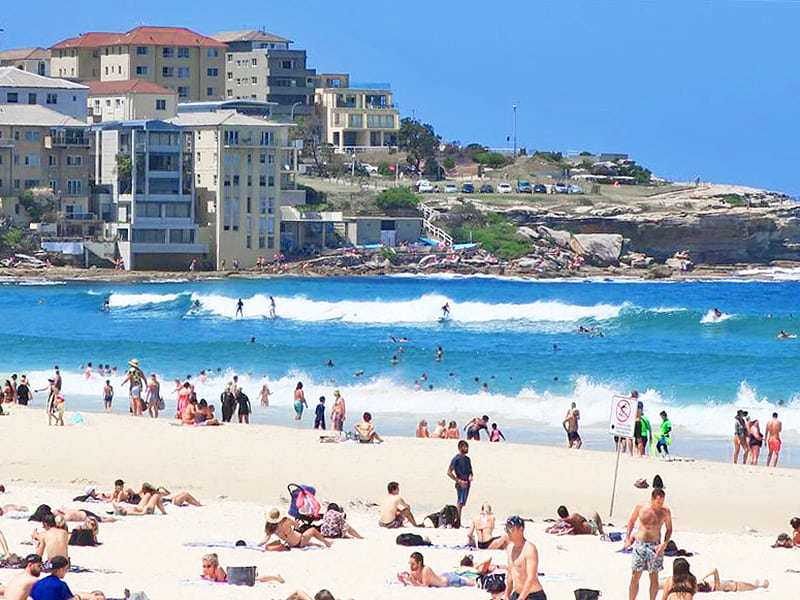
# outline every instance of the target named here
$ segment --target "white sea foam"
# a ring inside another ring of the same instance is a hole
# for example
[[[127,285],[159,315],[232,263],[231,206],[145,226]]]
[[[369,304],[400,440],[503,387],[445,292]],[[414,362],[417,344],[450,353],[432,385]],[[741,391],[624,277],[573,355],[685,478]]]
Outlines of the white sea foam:
[[[115,292],[110,295],[109,300],[109,305],[113,308],[120,308],[141,306],[149,304],[158,304],[168,302],[173,302],[182,295],[178,293],[170,294],[163,294],[145,293],[133,294],[119,293]]]
[[[715,324],[723,322],[728,320],[734,316],[729,313],[722,312],[721,314],[716,314],[713,309],[710,310],[701,318],[700,323],[705,324]]]

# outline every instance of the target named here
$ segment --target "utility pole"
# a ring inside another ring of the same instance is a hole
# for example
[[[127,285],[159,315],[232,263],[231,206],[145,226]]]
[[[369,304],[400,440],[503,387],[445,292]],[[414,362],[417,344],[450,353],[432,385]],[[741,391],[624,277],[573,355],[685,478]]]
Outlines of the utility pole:
[[[517,105],[513,103],[512,107],[513,113],[513,154],[516,158],[517,152]]]

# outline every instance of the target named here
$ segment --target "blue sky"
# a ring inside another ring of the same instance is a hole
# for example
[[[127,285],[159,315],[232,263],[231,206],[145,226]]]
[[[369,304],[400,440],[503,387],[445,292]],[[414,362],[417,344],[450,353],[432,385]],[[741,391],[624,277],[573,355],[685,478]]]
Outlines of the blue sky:
[[[1,48],[51,44],[84,31],[125,31],[140,24],[187,26],[207,35],[221,29],[260,28],[294,40],[294,47],[308,50],[310,66],[321,72],[350,72],[352,82],[391,82],[402,116],[413,116],[434,126],[443,139],[501,147],[513,129],[513,105],[517,104],[517,146],[540,150],[625,152],[660,175],[677,180],[695,179],[753,185],[800,195],[800,170],[796,165],[800,76],[796,29],[800,19],[800,0],[496,0],[492,2],[435,0],[399,2],[334,2],[330,0],[157,2],[153,0],[115,0],[113,10],[101,10],[97,2],[42,0],[32,5],[6,0],[20,8],[0,13]]]

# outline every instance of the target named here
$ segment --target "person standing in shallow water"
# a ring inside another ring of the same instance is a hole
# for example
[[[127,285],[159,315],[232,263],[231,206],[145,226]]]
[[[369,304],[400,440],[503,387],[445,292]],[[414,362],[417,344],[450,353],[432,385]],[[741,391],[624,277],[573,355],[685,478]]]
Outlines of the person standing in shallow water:
[[[295,412],[295,420],[301,420],[303,413],[304,408],[308,407],[303,390],[303,386],[302,382],[298,382],[296,388],[294,392],[294,401],[293,405]]]

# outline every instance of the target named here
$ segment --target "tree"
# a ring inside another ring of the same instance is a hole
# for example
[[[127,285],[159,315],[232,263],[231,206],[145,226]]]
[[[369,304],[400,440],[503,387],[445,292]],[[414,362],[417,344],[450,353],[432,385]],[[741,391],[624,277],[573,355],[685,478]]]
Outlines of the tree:
[[[124,194],[128,194],[132,192],[132,156],[125,154],[118,154],[116,157],[116,166],[118,183],[119,193]]]
[[[32,188],[24,191],[19,195],[19,203],[24,209],[33,222],[39,222],[45,219],[54,219],[54,215],[56,208],[56,197],[53,191],[48,188]]]
[[[433,127],[428,124],[422,124],[418,120],[407,117],[401,120],[400,128],[398,137],[399,147],[409,153],[408,162],[418,169],[421,162],[435,161],[438,154],[439,145],[441,141],[441,137],[435,134]]]
[[[416,208],[419,203],[419,199],[409,188],[403,187],[397,188],[389,188],[380,193],[376,198],[376,205],[382,210],[386,210],[404,208]]]

